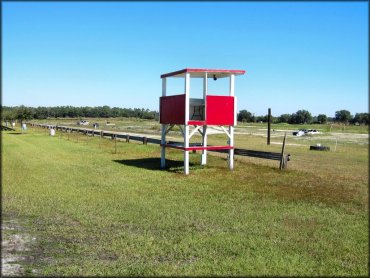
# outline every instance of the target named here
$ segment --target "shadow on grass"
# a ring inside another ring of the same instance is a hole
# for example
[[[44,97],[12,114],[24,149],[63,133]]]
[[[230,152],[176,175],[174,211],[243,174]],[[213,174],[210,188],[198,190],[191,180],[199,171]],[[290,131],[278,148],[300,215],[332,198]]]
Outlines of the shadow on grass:
[[[182,172],[184,167],[183,168],[184,164],[183,161],[177,160],[172,160],[166,159],[166,168],[161,170],[160,165],[160,158],[141,158],[139,159],[115,160],[112,161],[123,164],[128,166],[132,166],[140,168],[142,168],[150,170],[157,170],[173,172]],[[189,163],[190,168],[191,167],[195,165],[192,163]]]
[[[25,134],[27,133],[15,132],[7,132],[7,134],[14,135],[18,135]]]

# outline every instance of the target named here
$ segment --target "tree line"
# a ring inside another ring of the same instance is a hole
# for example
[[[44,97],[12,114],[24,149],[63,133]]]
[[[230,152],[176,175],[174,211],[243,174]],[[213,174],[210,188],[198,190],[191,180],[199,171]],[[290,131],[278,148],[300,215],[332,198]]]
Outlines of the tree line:
[[[370,113],[357,113],[353,116],[348,110],[340,110],[336,111],[334,117],[329,117],[324,114],[320,114],[316,116],[312,116],[310,112],[306,110],[299,110],[295,113],[289,114],[282,114],[276,117],[271,116],[271,122],[274,123],[304,124],[309,124],[313,123],[320,124],[324,124],[328,122],[335,122],[347,124],[362,124],[369,125]],[[246,110],[242,110],[238,113],[237,120],[243,122],[268,122],[268,115],[260,116],[255,116],[250,112]]]
[[[6,106],[2,106],[1,110],[2,114],[2,121],[8,121],[19,120],[19,121],[35,119],[60,118],[104,118],[131,117],[145,119],[159,119],[159,112],[141,108],[124,108],[104,106],[91,107],[87,106],[83,107],[66,106],[46,107],[29,107],[22,105],[13,107]],[[337,110],[334,117],[329,117],[323,113],[313,117],[310,112],[306,110],[299,110],[295,113],[289,114],[282,114],[276,117],[272,115],[271,119],[272,123],[306,124],[315,123],[324,124],[328,122],[337,122],[349,124],[363,124],[368,125],[370,117],[369,113],[357,113],[353,116],[348,110]],[[268,122],[268,115],[257,116],[246,110],[241,110],[237,116],[238,121],[243,122]]]
[[[124,108],[104,106],[92,107],[85,106],[85,107],[62,106],[50,107],[29,107],[21,105],[13,107],[3,106],[2,109],[2,118],[4,121],[40,119],[57,118],[103,118],[132,117],[144,119],[158,119],[159,112],[155,111],[150,111],[149,109],[137,108]]]

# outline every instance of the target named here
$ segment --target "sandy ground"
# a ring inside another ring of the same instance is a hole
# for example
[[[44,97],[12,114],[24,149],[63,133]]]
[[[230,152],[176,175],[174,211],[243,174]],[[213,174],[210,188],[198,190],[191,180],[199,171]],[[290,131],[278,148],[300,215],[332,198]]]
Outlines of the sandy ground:
[[[27,259],[25,252],[30,250],[29,248],[33,242],[37,239],[29,235],[21,232],[21,228],[18,222],[14,220],[10,220],[6,221],[3,220],[1,228],[2,230],[2,250],[1,267],[1,276],[21,276],[25,275],[25,270],[22,265]]]

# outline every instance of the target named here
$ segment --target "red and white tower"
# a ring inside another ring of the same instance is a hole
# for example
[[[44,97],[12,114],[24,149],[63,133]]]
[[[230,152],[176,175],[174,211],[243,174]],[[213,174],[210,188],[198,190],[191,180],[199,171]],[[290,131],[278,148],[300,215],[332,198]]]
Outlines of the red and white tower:
[[[229,158],[228,162],[230,170],[233,170],[234,148],[234,128],[237,123],[236,115],[237,111],[236,104],[236,97],[234,96],[235,86],[235,76],[244,74],[245,70],[194,69],[187,68],[182,70],[161,75],[162,81],[162,97],[160,97],[160,122],[162,126],[161,151],[161,168],[165,168],[165,152],[167,147],[184,150],[184,173],[189,174],[189,151],[196,150],[202,150],[201,164],[205,166],[207,159],[207,150],[221,149],[225,149],[229,150]],[[207,126],[220,126],[229,138],[228,145],[222,146],[207,146]],[[220,78],[229,78],[229,90],[228,95],[222,96],[208,94],[208,78],[216,80]],[[167,96],[167,85],[166,80],[171,77],[180,78],[184,78],[185,82],[184,94]],[[190,98],[190,82],[191,78],[203,78],[203,98]],[[175,125],[179,126],[184,138],[183,144],[172,144],[166,143],[166,135]],[[189,146],[190,139],[196,132],[200,132],[202,136],[202,142],[201,146]],[[194,127],[191,131],[189,127]]]

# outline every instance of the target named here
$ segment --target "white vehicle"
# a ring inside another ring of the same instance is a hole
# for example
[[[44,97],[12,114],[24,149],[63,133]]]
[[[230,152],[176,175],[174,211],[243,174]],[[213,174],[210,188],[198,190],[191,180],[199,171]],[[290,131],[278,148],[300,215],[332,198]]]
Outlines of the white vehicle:
[[[76,124],[81,125],[85,125],[85,126],[89,125],[89,121],[83,120],[81,120]]]
[[[314,129],[310,129],[308,130],[307,130],[306,134],[316,134],[320,133],[320,132]]]
[[[304,130],[300,130],[296,132],[293,132],[293,135],[296,136],[301,136],[305,135],[305,131]]]

